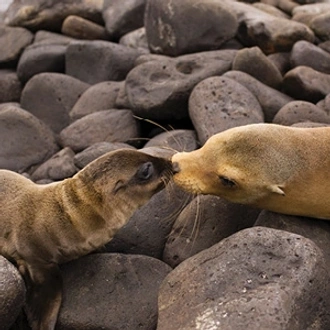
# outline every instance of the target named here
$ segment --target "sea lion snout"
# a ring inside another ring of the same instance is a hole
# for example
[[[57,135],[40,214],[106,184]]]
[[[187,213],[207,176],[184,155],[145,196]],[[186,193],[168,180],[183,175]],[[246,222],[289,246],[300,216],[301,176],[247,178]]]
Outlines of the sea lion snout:
[[[181,169],[180,170],[180,166],[178,162],[173,162],[172,165],[172,170],[173,174],[175,174],[179,173]]]

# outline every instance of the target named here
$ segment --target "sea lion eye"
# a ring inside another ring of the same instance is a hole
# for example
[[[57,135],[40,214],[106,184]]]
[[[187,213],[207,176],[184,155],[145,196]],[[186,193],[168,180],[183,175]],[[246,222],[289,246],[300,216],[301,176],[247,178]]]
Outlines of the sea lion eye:
[[[143,164],[142,164],[137,173],[137,177],[142,180],[147,180],[151,178],[154,172],[154,167],[152,163],[153,162],[147,162]]]
[[[228,178],[228,177],[223,176],[219,176],[220,182],[221,180],[222,185],[229,188],[237,186],[236,185],[236,183]]]

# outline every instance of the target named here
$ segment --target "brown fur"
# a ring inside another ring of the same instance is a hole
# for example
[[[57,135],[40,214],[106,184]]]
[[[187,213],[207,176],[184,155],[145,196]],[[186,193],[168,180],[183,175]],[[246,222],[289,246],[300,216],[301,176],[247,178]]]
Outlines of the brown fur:
[[[174,182],[185,190],[193,193],[210,194],[217,195],[233,202],[250,205],[280,213],[305,216],[326,219],[330,219],[330,131],[330,127],[312,128],[306,128],[288,127],[271,124],[255,124],[234,128],[217,134],[211,137],[202,148],[192,152],[175,154],[172,158],[173,165],[175,169]]]
[[[110,241],[115,234],[129,219],[134,212],[151,198],[153,194],[163,188],[171,173],[171,163],[165,159],[154,157],[134,150],[119,150],[105,155],[92,162],[72,178],[45,185],[38,185],[18,174],[7,170],[0,170],[0,253],[9,259],[15,261],[28,286],[27,305],[27,314],[33,329],[54,329],[61,301],[61,277],[58,264],[83,256]]]

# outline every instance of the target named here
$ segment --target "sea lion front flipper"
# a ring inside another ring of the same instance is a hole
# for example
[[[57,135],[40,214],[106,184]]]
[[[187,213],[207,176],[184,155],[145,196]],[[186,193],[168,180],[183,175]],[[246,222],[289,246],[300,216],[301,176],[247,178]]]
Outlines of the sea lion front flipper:
[[[29,274],[28,285],[28,289],[25,309],[30,325],[33,330],[51,330],[55,329],[57,319],[62,297],[62,279],[58,264],[47,264],[37,265],[28,265]]]

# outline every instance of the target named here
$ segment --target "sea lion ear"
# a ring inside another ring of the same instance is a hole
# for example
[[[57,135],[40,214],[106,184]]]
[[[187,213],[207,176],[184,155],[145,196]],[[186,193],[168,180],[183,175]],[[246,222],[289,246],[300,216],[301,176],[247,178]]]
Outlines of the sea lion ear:
[[[285,196],[285,192],[282,190],[283,186],[278,185],[274,184],[273,185],[269,185],[268,188],[271,192],[282,195],[283,196]]]

